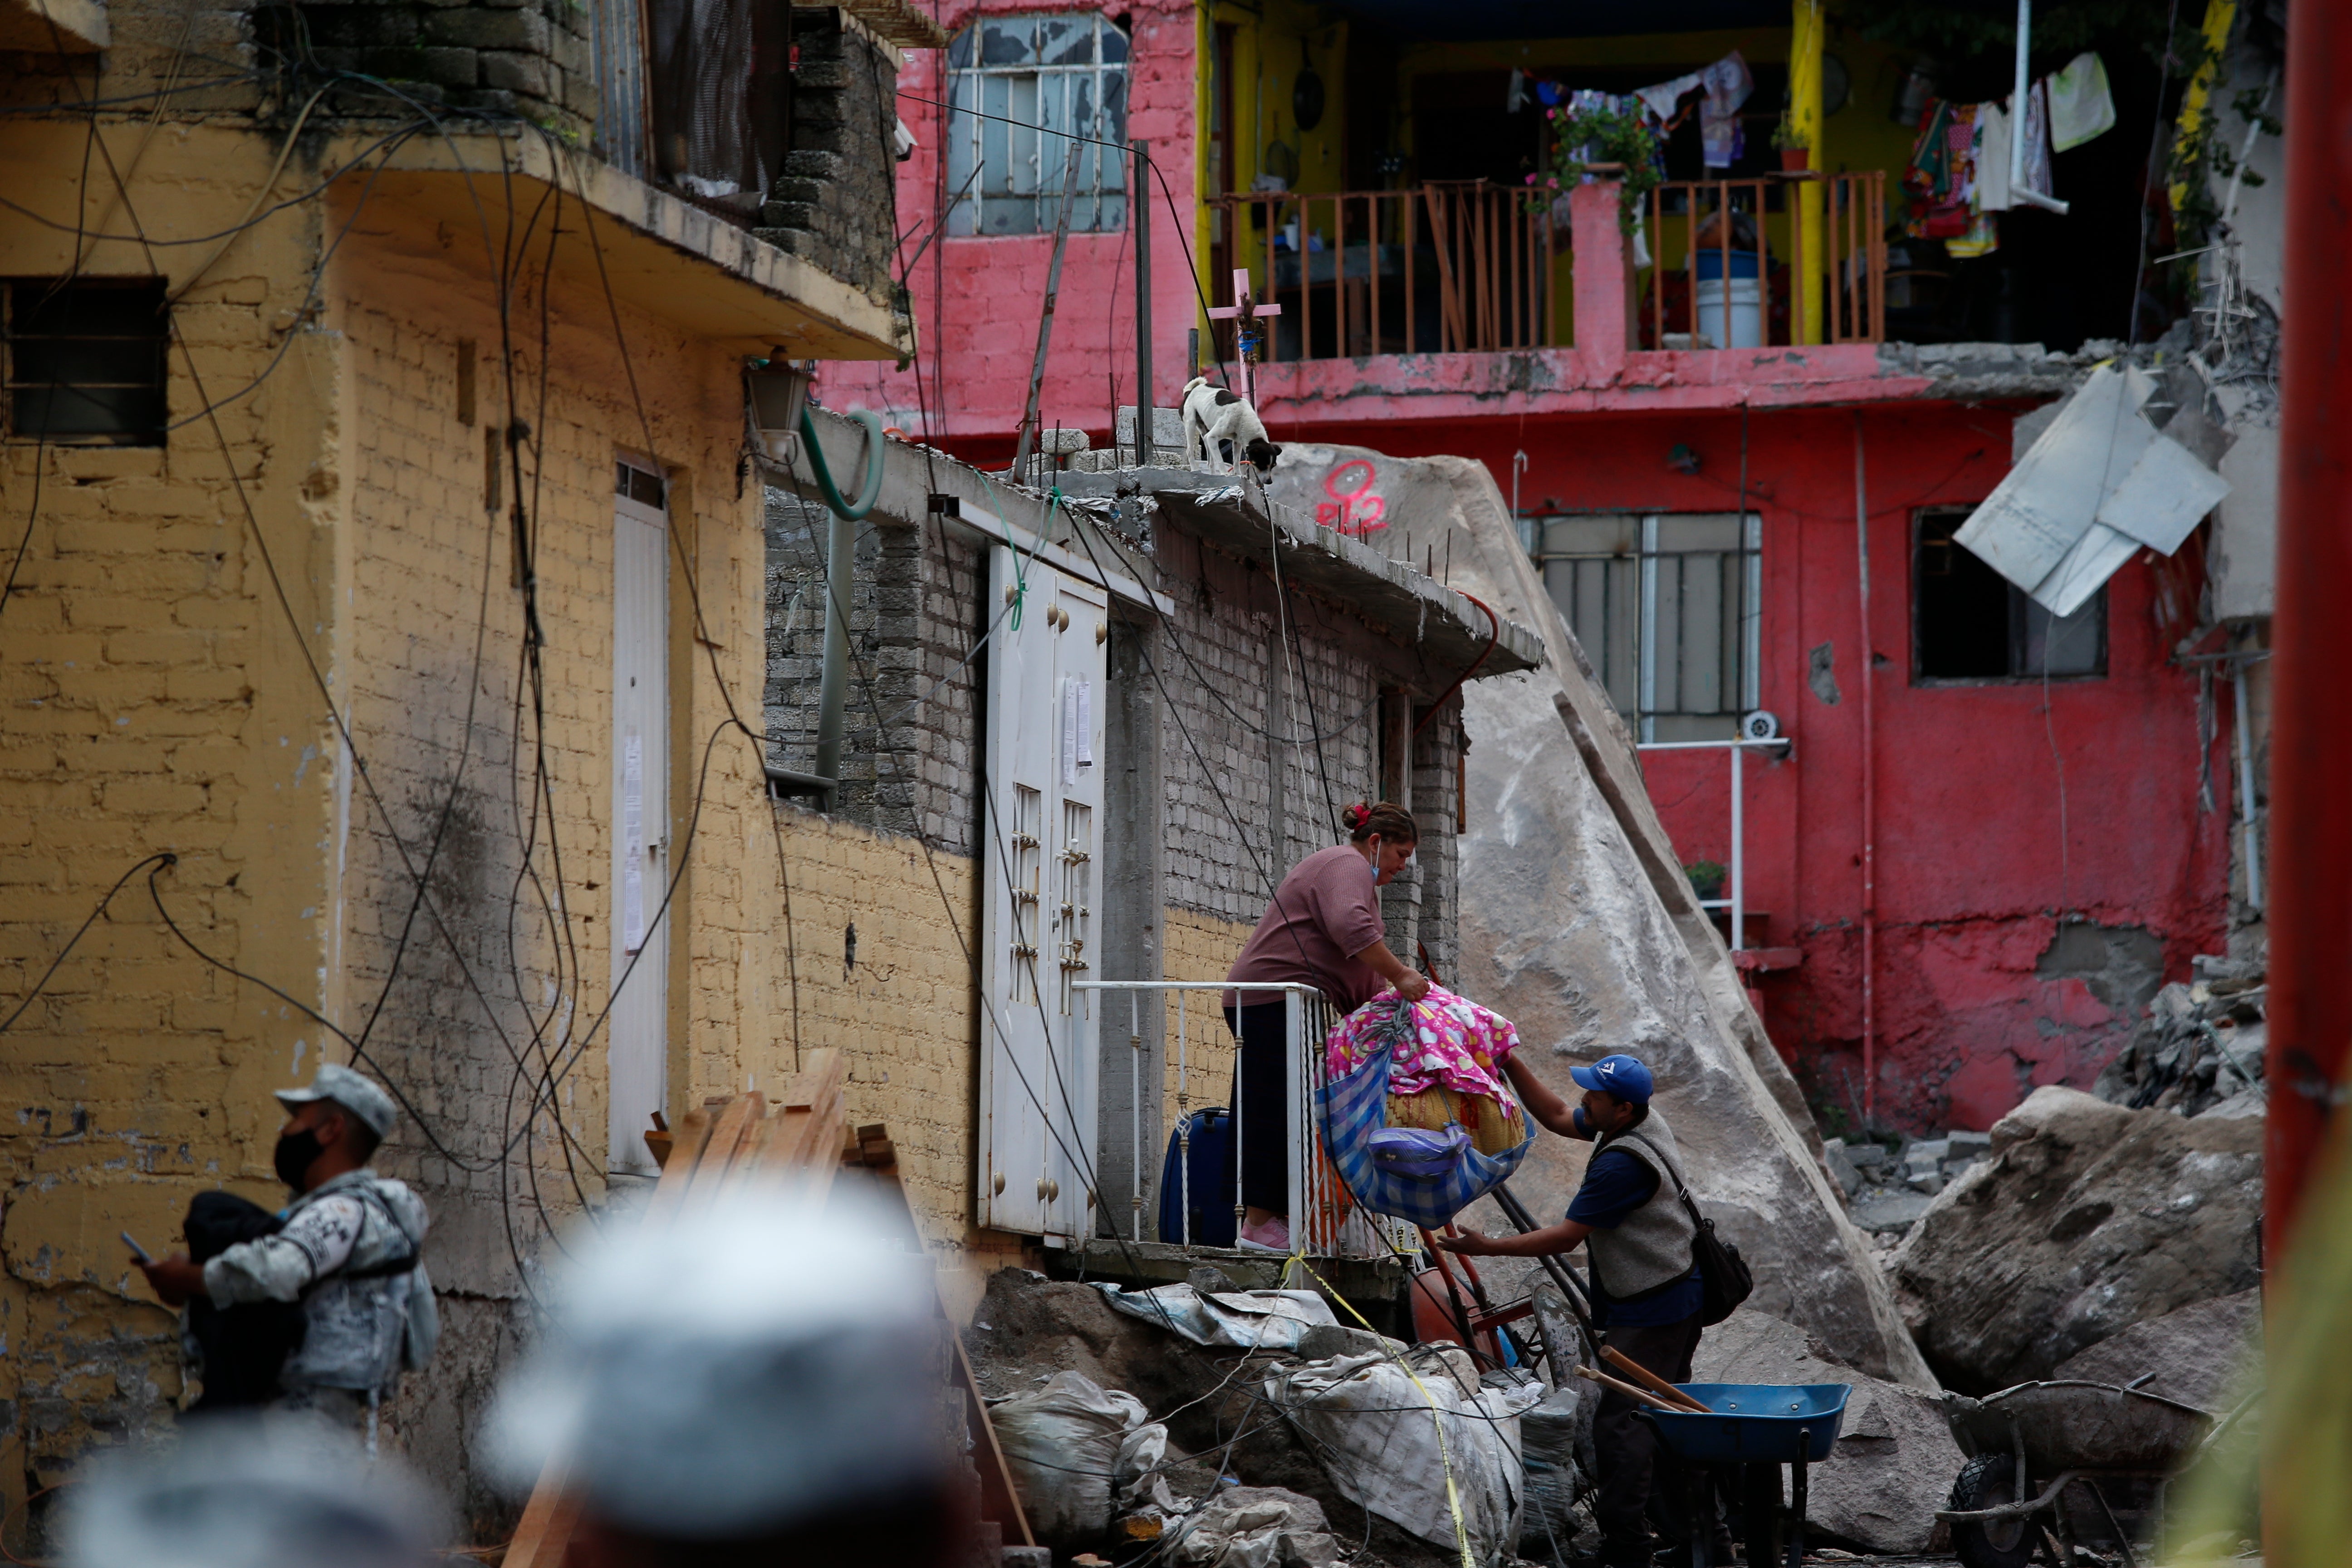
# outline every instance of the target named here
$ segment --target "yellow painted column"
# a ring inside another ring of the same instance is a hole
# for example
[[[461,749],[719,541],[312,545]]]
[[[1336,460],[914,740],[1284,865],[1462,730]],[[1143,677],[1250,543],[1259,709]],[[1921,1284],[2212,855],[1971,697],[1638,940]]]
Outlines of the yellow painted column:
[[[2209,0],[2200,34],[2207,48],[2184,95],[2178,121],[2176,147],[2193,142],[2210,109],[2209,102],[2235,17],[2236,0]],[[2186,178],[2172,182],[2168,192],[2173,211],[2178,215],[2187,199],[2188,183]],[[2188,169],[2184,167],[2182,172],[2200,180],[2207,177],[2206,168]]]
[[[1792,0],[1792,34],[1789,69],[1791,128],[1800,144],[1810,150],[1810,165],[1817,175],[1824,173],[1822,61],[1826,19],[1823,0]],[[1801,266],[1798,272],[1794,341],[1810,345],[1822,342],[1825,227],[1823,219],[1825,184],[1818,179],[1797,183],[1798,224]]]

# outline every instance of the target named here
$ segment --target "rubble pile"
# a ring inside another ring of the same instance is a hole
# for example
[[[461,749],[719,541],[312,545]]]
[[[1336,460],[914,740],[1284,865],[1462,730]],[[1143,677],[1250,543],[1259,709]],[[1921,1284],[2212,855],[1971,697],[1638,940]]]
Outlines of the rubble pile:
[[[1957,1131],[1934,1138],[1899,1141],[1892,1144],[1846,1142],[1837,1138],[1824,1140],[1824,1165],[1849,1203],[1849,1216],[1856,1227],[1877,1236],[1900,1237],[1927,1210],[1934,1197],[1987,1155],[1990,1141],[1989,1132]]]
[[[2127,1044],[2098,1076],[2095,1091],[2102,1100],[2133,1108],[2173,1111],[2184,1116],[2262,1116],[2265,1108],[2266,969],[2263,962],[2200,955],[2192,960],[2192,982],[2168,984],[2158,991]]]
[[[1941,1379],[1966,1393],[1981,1393],[2052,1375],[2061,1363],[2133,1326],[2195,1303],[2249,1290],[2258,1284],[2263,1125],[2260,1119],[2180,1115],[2117,1105],[2074,1089],[2046,1085],[1993,1126],[1987,1154],[1933,1198],[1891,1260],[1892,1279],[1906,1321]]]
[[[1030,1409],[1050,1384],[1087,1396],[1062,1374],[1076,1373],[1121,1412],[1121,1448],[1129,1448],[1124,1410],[1120,1396],[1132,1395],[1167,1435],[1157,1462],[1121,1472],[1115,1459],[1105,1480],[1117,1495],[1108,1530],[1092,1514],[1069,1520],[1070,1532],[1045,1542],[1066,1557],[1126,1542],[1167,1540],[1174,1560],[1259,1568],[1319,1563],[1313,1534],[1326,1530],[1346,1542],[1356,1568],[1459,1568],[1459,1551],[1423,1540],[1378,1512],[1366,1512],[1332,1478],[1318,1445],[1268,1398],[1267,1383],[1276,1373],[1307,1364],[1329,1364],[1370,1349],[1406,1349],[1362,1330],[1316,1326],[1291,1351],[1265,1352],[1195,1344],[1176,1327],[1111,1307],[1101,1289],[1010,1268],[995,1273],[963,1339],[977,1384],[994,1410],[1016,1403]],[[1026,1500],[1046,1464],[1068,1464],[1038,1451],[1024,1459],[1034,1478],[1015,1477]],[[1280,1521],[1257,1517],[1269,1502],[1289,1509]],[[1210,1531],[1196,1547],[1184,1544],[1193,1531]]]

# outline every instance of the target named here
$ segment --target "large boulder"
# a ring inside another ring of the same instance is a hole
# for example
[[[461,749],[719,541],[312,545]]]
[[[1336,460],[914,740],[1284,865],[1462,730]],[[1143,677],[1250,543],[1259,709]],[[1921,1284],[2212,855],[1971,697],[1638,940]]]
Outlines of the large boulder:
[[[2242,1395],[2239,1386],[2261,1354],[2262,1339],[2262,1292],[2253,1289],[2196,1302],[2131,1326],[2058,1364],[2054,1378],[2129,1385],[2200,1408],[2221,1412]]]
[[[2195,1303],[2249,1290],[2258,1283],[2263,1121],[2256,1118],[2195,1118],[2115,1105],[2074,1089],[2046,1085],[1992,1128],[1990,1154],[1944,1191],[1915,1226],[1890,1264],[1906,1321],[1937,1372],[1963,1392],[1980,1393],[2051,1376],[2073,1357],[2133,1326]]]
[[[1483,465],[1460,458],[1398,459],[1354,447],[1290,445],[1269,487],[1275,499],[1313,511],[1326,477],[1342,463],[1367,461],[1405,554],[1444,553],[1452,584],[1544,637],[1549,659],[1543,669],[1470,683],[1464,689],[1469,832],[1460,838],[1460,990],[1516,1020],[1528,1064],[1572,1100],[1568,1068],[1620,1049],[1639,1054],[1659,1076],[1661,1110],[1675,1131],[1700,1203],[1755,1269],[1754,1307],[1805,1328],[1846,1362],[1874,1374],[1932,1389],[1935,1385],[1823,1164],[1822,1143],[1798,1087],[1748,1004],[1725,945],[1701,907],[1645,792],[1631,739],[1519,543],[1507,507]],[[1537,1215],[1557,1218],[1580,1180],[1588,1145],[1543,1135],[1510,1185]],[[1468,1217],[1482,1229],[1504,1228],[1488,1203]]]
[[[1965,1457],[1952,1436],[1939,1398],[1915,1388],[1876,1379],[1850,1368],[1803,1330],[1760,1312],[1744,1310],[1704,1333],[1694,1361],[1694,1381],[1796,1385],[1843,1383],[1852,1387],[1840,1434],[1828,1460],[1808,1469],[1808,1528],[1875,1553],[1924,1553]]]

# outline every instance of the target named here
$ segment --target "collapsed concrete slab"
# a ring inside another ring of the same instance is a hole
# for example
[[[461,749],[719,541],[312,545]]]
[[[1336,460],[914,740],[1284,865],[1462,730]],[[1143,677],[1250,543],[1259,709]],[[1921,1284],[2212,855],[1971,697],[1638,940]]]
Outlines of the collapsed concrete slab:
[[[1891,1266],[1901,1307],[1929,1361],[1948,1382],[1971,1394],[2052,1377],[2061,1363],[2133,1326],[2197,1302],[2246,1291],[2258,1283],[2263,1121],[2253,1118],[2183,1117],[2114,1105],[2076,1090],[2046,1085],[1992,1128],[1990,1154],[1938,1195],[1895,1253]]]
[[[1800,1328],[1760,1312],[1743,1310],[1704,1334],[1694,1362],[1694,1380],[1791,1385],[1843,1383],[1852,1387],[1840,1434],[1828,1460],[1808,1470],[1808,1527],[1872,1552],[1915,1553],[1927,1551],[1936,1528],[1935,1510],[1943,1507],[1966,1458],[1952,1436],[1939,1397],[1854,1371]]]
[[[1567,1067],[1622,1048],[1643,1057],[1664,1086],[1659,1103],[1675,1130],[1702,1204],[1756,1269],[1755,1307],[1800,1325],[1855,1367],[1909,1384],[1935,1386],[1822,1162],[1821,1141],[1798,1087],[1748,1004],[1727,948],[1702,910],[1646,793],[1631,739],[1519,543],[1507,505],[1483,464],[1458,458],[1397,459],[1358,447],[1289,445],[1268,489],[1273,500],[1313,513],[1326,478],[1344,464],[1370,463],[1391,525],[1449,560],[1449,582],[1508,621],[1540,630],[1549,657],[1545,668],[1469,684],[1464,690],[1469,830],[1460,840],[1462,990],[1516,1020],[1535,1070],[1573,1098]],[[1533,1212],[1557,1216],[1580,1179],[1586,1145],[1545,1136],[1511,1184]],[[1486,1204],[1469,1217],[1483,1229],[1505,1228]]]

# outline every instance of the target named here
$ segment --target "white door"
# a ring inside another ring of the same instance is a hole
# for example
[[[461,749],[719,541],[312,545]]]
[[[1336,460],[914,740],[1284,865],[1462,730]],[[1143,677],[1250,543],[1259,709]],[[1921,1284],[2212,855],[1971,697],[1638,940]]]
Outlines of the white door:
[[[986,828],[983,837],[983,1047],[981,1071],[980,1224],[1066,1241],[1093,1233],[1087,1185],[1095,1159],[1098,997],[1074,984],[1099,977],[1097,915],[1104,766],[1101,755],[1108,612],[1104,592],[1000,545],[992,552],[991,613],[1020,592],[1019,626],[1009,614],[989,645]]]
[[[666,1110],[668,919],[657,919],[668,883],[667,614],[669,564],[664,480],[650,466],[624,458],[616,463],[614,537],[611,921],[612,984],[618,988],[607,1025],[610,1113],[609,1163],[613,1169],[651,1174],[656,1170],[643,1139],[654,1112]]]

